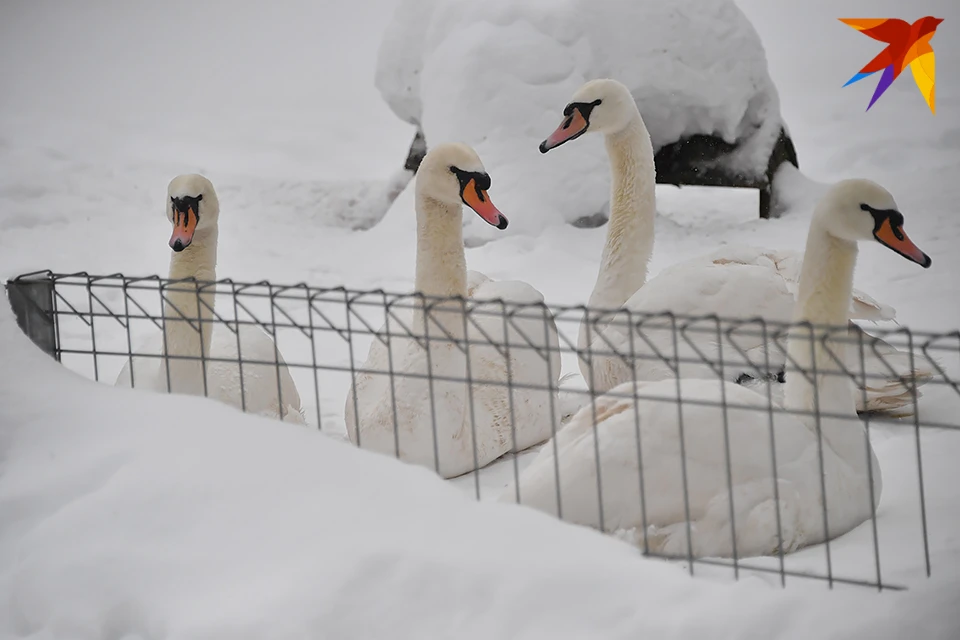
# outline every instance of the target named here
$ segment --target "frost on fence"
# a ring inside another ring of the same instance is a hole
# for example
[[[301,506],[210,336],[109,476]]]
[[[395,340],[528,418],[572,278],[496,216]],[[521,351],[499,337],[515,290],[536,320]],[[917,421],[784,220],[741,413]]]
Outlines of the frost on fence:
[[[22,327],[42,347],[73,371],[105,383],[216,398],[243,410],[314,428],[369,450],[429,468],[478,499],[517,503],[626,539],[648,555],[684,560],[691,571],[767,572],[784,583],[789,575],[824,579],[830,583],[897,587],[883,574],[884,556],[908,553],[930,575],[922,458],[924,433],[958,426],[917,404],[923,393],[960,395],[960,388],[945,368],[960,354],[960,333],[922,334],[903,328],[790,326],[750,319],[694,317],[505,303],[497,300],[431,299],[419,295],[223,280],[215,283],[43,272],[8,282],[8,295]],[[889,491],[910,497],[915,512],[892,528],[875,508]]]

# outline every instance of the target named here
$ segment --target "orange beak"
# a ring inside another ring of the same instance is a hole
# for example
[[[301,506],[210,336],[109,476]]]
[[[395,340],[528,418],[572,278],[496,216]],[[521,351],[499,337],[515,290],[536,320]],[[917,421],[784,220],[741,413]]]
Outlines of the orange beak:
[[[508,224],[506,217],[494,206],[486,191],[478,188],[474,179],[470,179],[463,188],[461,192],[461,197],[463,202],[472,209],[485,221],[501,230],[506,228]]]
[[[542,154],[580,136],[585,133],[588,127],[588,122],[578,108],[575,107],[571,110],[570,115],[566,116],[558,128],[545,140],[541,143],[539,148]]]
[[[916,246],[903,231],[902,226],[894,227],[889,219],[885,219],[874,233],[876,240],[906,258],[920,265],[924,268],[929,268],[932,262],[931,258]]]
[[[192,206],[183,211],[179,211],[175,207],[173,213],[173,232],[168,245],[176,252],[180,252],[191,244],[198,222],[198,217]]]

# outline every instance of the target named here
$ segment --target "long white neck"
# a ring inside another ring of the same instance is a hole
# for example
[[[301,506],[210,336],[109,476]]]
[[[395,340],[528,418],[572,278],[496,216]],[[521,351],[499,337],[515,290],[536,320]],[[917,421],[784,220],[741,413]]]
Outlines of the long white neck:
[[[655,186],[656,176],[653,151],[649,134],[638,111],[626,128],[605,138],[612,173],[610,216],[606,239],[597,280],[589,301],[590,306],[617,308],[645,284],[649,262],[653,249],[656,206]]]
[[[462,235],[462,210],[460,204],[449,204],[418,192],[416,196],[417,226],[417,254],[415,284],[416,291],[427,296],[426,303],[430,309],[429,316],[432,325],[439,325],[454,338],[461,338],[464,334],[462,306],[459,302],[436,303],[431,297],[466,296],[466,266]],[[418,303],[415,307],[412,331],[422,332],[424,327],[424,310]],[[434,327],[430,327],[429,336],[444,336]]]
[[[811,328],[797,327],[791,333],[788,348],[790,370],[799,365],[804,371],[788,371],[785,389],[785,407],[793,410],[844,415],[851,419],[820,418],[820,429],[833,450],[839,454],[860,452],[859,462],[863,462],[864,433],[856,414],[852,382],[842,371],[840,363],[844,361],[850,299],[852,294],[854,268],[858,252],[856,243],[830,235],[816,217],[811,224],[801,271],[797,304],[794,316],[795,322],[809,322],[814,325],[811,342]],[[812,429],[816,429],[817,421],[814,415],[801,415],[801,419]],[[818,373],[813,383],[804,374],[810,375],[815,367]],[[829,325],[832,330],[818,329],[815,325]],[[828,339],[824,342],[826,334],[840,339]]]
[[[629,123],[622,131],[606,136],[605,141],[612,173],[610,211],[607,235],[596,282],[588,302],[589,308],[612,309],[619,308],[644,285],[647,276],[648,264],[653,250],[656,207],[655,183],[656,175],[652,145],[649,134],[637,110]],[[589,314],[581,324],[578,339],[578,349],[586,349],[588,345],[587,320],[595,316]],[[581,359],[580,367],[586,378],[586,362]],[[596,333],[591,326],[590,343]]]
[[[170,285],[165,289],[164,316],[164,343],[165,353],[172,356],[189,356],[189,359],[174,358],[169,360],[170,387],[172,391],[188,392],[201,396],[204,392],[203,364],[194,358],[209,356],[213,325],[210,321],[215,300],[213,288],[208,286],[198,292],[198,287],[192,283],[184,282]],[[217,228],[197,231],[190,246],[180,252],[172,253],[168,278],[172,280],[194,278],[198,281],[216,281],[217,239]],[[202,330],[196,330],[199,323]]]

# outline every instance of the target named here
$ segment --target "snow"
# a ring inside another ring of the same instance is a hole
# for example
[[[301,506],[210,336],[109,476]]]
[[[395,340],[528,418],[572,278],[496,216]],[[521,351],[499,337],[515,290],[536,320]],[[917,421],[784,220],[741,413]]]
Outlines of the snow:
[[[665,637],[957,637],[960,553],[956,532],[957,433],[924,428],[922,442],[932,576],[925,576],[917,498],[915,437],[910,427],[871,428],[886,484],[878,524],[884,581],[909,585],[907,593],[882,593],[789,578],[783,591],[776,576],[749,576],[731,584],[729,570],[696,566],[693,581],[680,566],[640,558],[631,546],[517,508],[488,504],[513,470],[513,460],[445,484],[430,474],[316,434],[202,401],[107,388],[81,379],[27,348],[3,307],[0,321],[0,637],[419,637],[636,637],[643,632]],[[4,3],[0,43],[0,84],[0,274],[5,278],[36,269],[164,275],[169,258],[163,189],[174,174],[204,171],[217,187],[222,206],[218,276],[241,280],[410,291],[414,272],[414,216],[408,187],[381,223],[363,232],[346,227],[373,222],[403,183],[402,164],[415,128],[392,113],[377,92],[377,50],[396,2],[379,0],[357,7],[299,1],[239,7],[229,2],[142,4],[16,0]],[[781,188],[790,207],[781,220],[757,220],[756,191],[658,187],[657,235],[651,273],[729,242],[802,250],[813,202],[826,182],[857,175],[879,181],[896,196],[912,239],[934,258],[926,271],[873,246],[860,252],[855,286],[897,309],[898,321],[915,330],[955,331],[960,314],[957,197],[960,44],[948,35],[960,12],[951,0],[928,3],[924,11],[946,19],[933,43],[939,61],[938,116],[932,116],[907,75],[865,114],[873,84],[841,85],[880,49],[835,19],[840,16],[909,16],[895,0],[797,3],[743,0],[738,3],[759,34],[804,173],[784,170]],[[492,177],[491,198],[512,222],[508,230],[471,233],[467,257],[468,266],[492,278],[529,281],[554,304],[583,304],[593,285],[606,229],[574,229],[557,207],[603,207],[610,181],[601,140],[591,135],[541,157],[535,145],[557,126],[562,108],[592,64],[591,43],[627,35],[585,36],[611,22],[584,12],[590,27],[568,22],[577,3],[558,4],[552,23],[541,5],[494,3],[475,29],[450,17],[459,37],[438,43],[430,64],[456,69],[436,52],[467,53],[489,41],[490,69],[511,61],[511,75],[496,76],[475,62],[463,70],[481,83],[466,99],[486,105],[476,124],[446,119],[440,85],[429,86],[427,66],[412,93],[428,95],[421,123],[458,139],[481,130],[477,148]],[[319,408],[327,434],[341,431],[347,376],[329,376],[317,392],[310,373],[295,372],[313,425]],[[872,578],[872,530],[867,525],[830,545],[838,573]],[[956,423],[958,396],[944,387],[923,391],[922,420]],[[791,567],[824,571],[824,548],[817,546],[790,557]],[[348,352],[331,342],[319,346],[330,364],[341,364]],[[544,95],[520,81],[540,73],[553,77]],[[286,359],[310,360],[293,339],[280,345]],[[552,175],[575,166],[578,172],[557,191]],[[120,365],[106,362],[100,379],[111,381]],[[943,362],[952,376],[960,375],[956,356]],[[564,373],[577,370],[573,359],[564,357]],[[92,378],[85,363],[68,366]]]
[[[488,167],[496,167],[503,176],[496,184],[504,206],[526,213],[511,224],[517,233],[529,232],[553,221],[571,222],[605,209],[609,197],[605,152],[598,138],[574,151],[540,156],[537,145],[560,123],[562,110],[575,90],[586,80],[598,77],[615,77],[631,89],[651,134],[654,150],[693,134],[717,135],[729,143],[744,144],[725,165],[749,175],[762,175],[781,127],[778,92],[767,71],[763,46],[754,28],[732,0],[690,0],[683,2],[566,0],[562,2],[501,0],[479,3],[468,0],[402,0],[380,47],[376,80],[382,96],[399,118],[422,127],[429,148],[432,141],[455,139],[474,145]],[[488,241],[494,233],[470,220],[467,234]],[[393,211],[405,211],[405,202],[398,202]]]
[[[761,637],[766,638],[841,637],[853,630],[879,638],[899,638],[907,630],[924,638],[949,638],[960,626],[951,604],[960,594],[952,525],[957,524],[949,479],[960,442],[943,434],[929,435],[927,476],[930,488],[931,558],[939,570],[926,580],[915,556],[891,555],[884,571],[914,587],[904,594],[878,596],[870,591],[798,582],[784,591],[771,576],[730,582],[728,575],[691,579],[681,566],[641,557],[633,546],[519,507],[472,501],[424,469],[356,449],[316,432],[247,414],[198,398],[178,397],[100,386],[60,367],[30,345],[5,308],[0,310],[0,350],[18,366],[0,372],[2,422],[0,493],[0,637],[90,638],[137,637],[207,638],[388,637],[536,638],[625,637]],[[861,535],[834,544],[835,555],[870,548]],[[912,495],[892,499],[885,518],[912,506]],[[893,535],[910,535],[902,526]]]
[[[390,15],[376,13],[376,6],[390,7],[390,0],[373,1],[365,26],[343,37],[337,25],[352,14],[342,7],[286,0],[270,5],[213,0],[201,4],[179,0],[164,5],[135,7],[103,1],[65,7],[52,0],[15,0],[5,3],[0,54],[13,62],[0,70],[4,90],[0,102],[4,114],[0,148],[15,172],[4,175],[0,190],[16,206],[8,214],[16,226],[46,224],[116,206],[113,218],[133,218],[157,207],[157,184],[178,173],[207,172],[221,191],[234,192],[242,207],[263,213],[263,207],[282,205],[283,215],[325,224],[369,226],[387,211],[389,183],[403,164],[410,136],[378,99],[370,80],[379,35]],[[353,66],[330,64],[344,44],[355,48]],[[35,199],[43,199],[42,214],[23,214]],[[89,194],[80,203],[73,194],[86,182]]]

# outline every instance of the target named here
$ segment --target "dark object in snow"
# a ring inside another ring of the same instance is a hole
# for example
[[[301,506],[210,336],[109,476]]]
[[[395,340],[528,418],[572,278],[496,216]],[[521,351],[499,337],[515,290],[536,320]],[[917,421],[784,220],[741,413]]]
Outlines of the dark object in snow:
[[[421,130],[418,128],[410,147],[406,161],[404,165],[404,170],[411,171],[415,174],[420,164],[427,152],[427,148],[424,136]]]
[[[57,329],[55,325],[55,297],[53,281],[46,277],[19,278],[8,281],[4,286],[18,325],[29,338],[46,353],[59,360],[57,349]]]
[[[696,134],[661,148],[654,157],[657,173],[657,183],[679,186],[714,186],[721,187],[754,188],[760,190],[759,213],[761,218],[769,218],[771,214],[773,179],[782,164],[786,161],[799,168],[796,152],[792,140],[783,127],[769,156],[766,171],[761,175],[748,175],[724,165],[724,157],[734,152],[739,147],[715,136]]]
[[[590,215],[586,215],[576,219],[572,224],[575,228],[596,228],[602,226],[608,222],[609,218],[609,211],[602,211]]]

